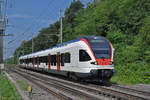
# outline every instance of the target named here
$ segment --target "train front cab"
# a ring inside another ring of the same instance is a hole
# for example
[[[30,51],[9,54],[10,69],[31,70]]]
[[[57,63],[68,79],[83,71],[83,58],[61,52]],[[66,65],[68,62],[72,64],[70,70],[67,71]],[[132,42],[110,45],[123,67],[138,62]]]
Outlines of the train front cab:
[[[83,44],[79,49],[79,64],[80,68],[84,68],[84,69],[83,73],[76,73],[76,76],[86,80],[98,80],[107,81],[111,78],[114,73],[113,56],[114,49],[113,48],[110,42],[103,37],[85,37],[87,38],[82,38],[81,40]]]

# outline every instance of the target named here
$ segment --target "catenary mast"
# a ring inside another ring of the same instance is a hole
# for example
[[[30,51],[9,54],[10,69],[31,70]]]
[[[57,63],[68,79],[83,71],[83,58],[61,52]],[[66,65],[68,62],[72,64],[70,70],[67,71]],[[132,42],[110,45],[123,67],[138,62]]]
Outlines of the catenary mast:
[[[3,38],[5,29],[5,25],[2,15],[2,0],[0,0],[0,69],[3,69],[4,67],[3,53]]]

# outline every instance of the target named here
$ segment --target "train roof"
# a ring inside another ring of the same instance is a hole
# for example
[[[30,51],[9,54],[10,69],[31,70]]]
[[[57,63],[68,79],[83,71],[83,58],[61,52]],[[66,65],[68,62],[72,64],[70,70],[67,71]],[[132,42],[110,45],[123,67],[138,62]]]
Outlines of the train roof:
[[[99,36],[83,36],[77,39],[66,42],[65,42],[61,44],[59,44],[53,47],[43,50],[39,51],[29,54],[19,57],[20,58],[28,58],[26,57],[31,56],[35,54],[40,53],[44,51],[45,51],[55,48],[61,47],[68,44],[74,43],[79,41],[83,38],[88,39],[86,40],[95,39],[107,39],[105,37]]]

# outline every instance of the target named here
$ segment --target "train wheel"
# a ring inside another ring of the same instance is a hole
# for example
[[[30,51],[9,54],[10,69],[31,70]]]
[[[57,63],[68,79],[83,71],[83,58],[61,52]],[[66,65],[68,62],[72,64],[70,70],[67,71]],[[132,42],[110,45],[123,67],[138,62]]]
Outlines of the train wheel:
[[[67,75],[68,79],[75,81],[82,81],[82,78],[77,77],[75,74],[76,73],[71,72],[73,73],[69,72]]]
[[[69,71],[67,74],[68,79],[71,79],[71,73]]]

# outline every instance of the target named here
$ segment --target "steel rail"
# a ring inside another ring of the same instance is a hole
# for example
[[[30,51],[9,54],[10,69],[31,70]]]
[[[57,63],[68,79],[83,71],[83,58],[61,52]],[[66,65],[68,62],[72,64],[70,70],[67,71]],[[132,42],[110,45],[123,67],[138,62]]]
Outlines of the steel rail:
[[[105,84],[105,86],[103,86],[103,87],[105,87],[105,88],[114,88],[119,90],[124,90],[124,91],[127,91],[132,93],[135,93],[140,95],[143,95],[143,96],[149,96],[150,97],[150,92],[147,91],[138,90],[133,88],[129,88],[130,87],[123,86],[109,82],[103,82],[103,84]],[[95,88],[99,88],[101,86],[93,84],[90,83],[89,86],[95,87]],[[101,87],[102,87],[102,86]]]
[[[92,87],[88,87],[84,85],[80,84],[75,84],[71,82],[56,80],[56,79],[49,78],[45,77],[47,78],[41,76],[37,76],[34,74],[30,73],[30,75],[35,75],[33,76],[39,77],[46,80],[46,81],[50,80],[54,80],[52,81],[54,82],[61,85],[63,84],[65,86],[74,86],[76,88],[80,88],[80,89],[88,91],[96,94],[98,95],[102,94],[101,95],[109,96],[114,98],[123,99],[128,99],[143,100],[149,100],[150,98],[147,97],[140,94],[138,95],[134,93],[128,92],[127,90],[127,92],[123,90],[123,91],[118,90],[105,87],[100,87],[96,88]]]
[[[60,81],[60,79],[58,80],[59,79],[54,79],[46,77],[46,78],[40,75],[41,76],[37,75],[33,74],[34,73],[26,72],[32,76],[35,76],[39,78],[40,77],[42,79],[49,80],[53,80],[53,82],[58,83],[56,84],[61,83],[61,85],[64,84],[69,86],[71,85],[77,88],[78,88],[94,93],[104,95],[108,97],[108,96],[112,98],[123,99],[127,99],[142,100],[150,100],[150,98],[146,96],[140,95],[142,94],[131,93],[131,90],[130,92],[121,90],[121,91],[114,89],[113,89],[102,87],[94,88],[96,87],[89,87],[88,85],[88,87],[84,85],[70,82],[64,81]],[[20,70],[19,68],[18,70]]]
[[[58,89],[62,90],[66,92],[66,91],[70,93],[74,93],[73,94],[80,97],[81,98],[88,100],[101,100],[100,97],[99,97],[92,95],[86,93],[77,89],[71,88],[73,87],[63,86],[65,85],[61,86],[63,85],[56,83],[51,82],[53,81],[49,82],[44,80],[44,78],[40,78],[38,75],[37,78],[33,77],[30,76],[32,75],[28,73],[26,74],[22,74],[22,73],[17,71],[13,69],[14,70],[10,70],[22,76],[35,84],[36,84],[41,87],[43,88],[43,85],[42,85],[36,82],[40,82],[39,81],[43,83],[44,84],[52,86]],[[53,95],[57,96],[58,95],[59,97],[59,94],[63,95],[62,97],[61,95],[61,99],[63,96],[65,96],[65,95],[61,93],[57,93],[57,95],[56,93]],[[69,98],[69,100],[72,99],[67,97],[69,96],[66,96],[65,99],[63,97],[63,100],[68,100]],[[44,89],[49,89],[45,87],[44,87]],[[53,91],[50,92],[53,93]]]
[[[13,70],[13,72],[17,73],[18,74],[20,75],[34,84],[41,88],[41,89],[45,90],[47,92],[57,97],[57,98],[61,100],[72,100],[72,99],[62,94],[54,91],[46,87],[47,87],[37,82],[35,80],[33,80],[33,78],[29,77],[27,75],[20,73],[21,72],[15,71]],[[12,71],[12,70],[11,70]]]

